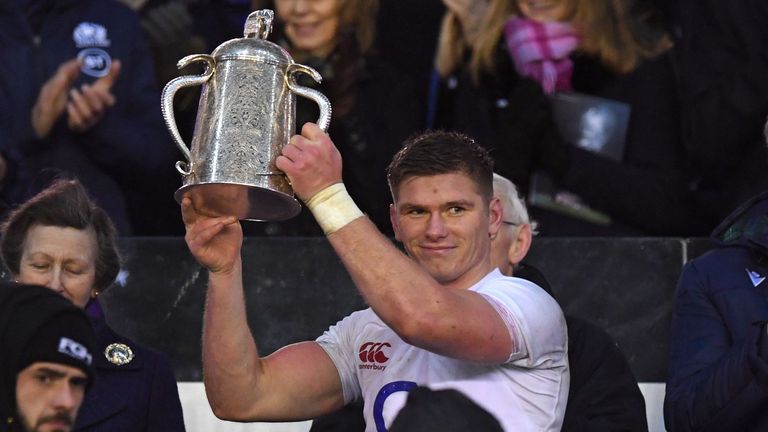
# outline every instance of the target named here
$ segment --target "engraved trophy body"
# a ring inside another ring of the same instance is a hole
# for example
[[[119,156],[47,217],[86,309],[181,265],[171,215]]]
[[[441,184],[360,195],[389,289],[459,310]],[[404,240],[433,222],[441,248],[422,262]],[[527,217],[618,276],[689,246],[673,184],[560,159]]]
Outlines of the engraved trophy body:
[[[321,92],[296,85],[295,73],[304,72],[319,82],[322,76],[314,69],[294,62],[288,52],[274,43],[265,40],[271,30],[273,15],[272,10],[260,10],[250,14],[245,24],[244,37],[224,42],[209,55],[199,54],[187,56],[179,61],[179,69],[198,61],[205,64],[202,75],[177,77],[165,86],[162,96],[162,110],[164,118],[174,140],[187,160],[177,162],[176,169],[182,174],[183,184],[174,195],[179,203],[184,196],[189,196],[198,212],[214,216],[225,215],[248,220],[283,220],[295,216],[301,209],[287,178],[275,165],[276,158],[295,131],[295,108],[296,94],[316,101],[320,108],[319,127],[327,131],[331,114],[330,102]],[[191,147],[187,147],[178,131],[173,110],[173,97],[180,88],[202,85],[201,93]]]

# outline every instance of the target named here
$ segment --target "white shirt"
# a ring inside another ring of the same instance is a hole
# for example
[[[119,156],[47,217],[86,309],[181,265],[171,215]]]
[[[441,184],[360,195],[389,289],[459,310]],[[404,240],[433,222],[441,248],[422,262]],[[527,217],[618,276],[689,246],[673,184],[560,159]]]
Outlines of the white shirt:
[[[336,366],[341,380],[346,404],[363,397],[367,432],[384,432],[404,404],[409,390],[417,385],[424,385],[434,389],[455,388],[493,414],[507,431],[560,431],[567,400],[569,381],[566,325],[561,309],[554,299],[534,283],[522,279],[503,276],[497,269],[469,289],[485,297],[506,323],[512,339],[519,342],[506,363],[493,365],[476,363],[445,357],[408,344],[389,328],[371,308],[353,313],[332,327],[317,339]]]

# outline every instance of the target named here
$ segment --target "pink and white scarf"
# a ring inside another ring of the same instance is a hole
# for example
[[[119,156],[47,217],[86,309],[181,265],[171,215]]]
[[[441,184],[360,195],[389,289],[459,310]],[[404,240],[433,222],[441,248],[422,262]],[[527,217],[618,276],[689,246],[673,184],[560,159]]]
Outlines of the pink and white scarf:
[[[576,29],[570,23],[556,22],[541,22],[515,17],[508,20],[505,25],[504,32],[507,49],[519,74],[532,78],[540,83],[545,93],[549,94],[563,90],[570,90],[573,64],[569,57],[570,53],[578,47],[580,39]]]

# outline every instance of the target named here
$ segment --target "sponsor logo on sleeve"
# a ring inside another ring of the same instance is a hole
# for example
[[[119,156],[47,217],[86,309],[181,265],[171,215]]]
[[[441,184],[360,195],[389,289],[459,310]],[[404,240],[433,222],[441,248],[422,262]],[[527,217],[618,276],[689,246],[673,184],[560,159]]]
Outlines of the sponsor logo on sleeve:
[[[383,371],[386,367],[385,363],[387,363],[389,359],[387,355],[387,348],[391,348],[391,344],[387,342],[367,342],[360,346],[359,357],[362,363],[359,366],[360,369],[378,370]]]

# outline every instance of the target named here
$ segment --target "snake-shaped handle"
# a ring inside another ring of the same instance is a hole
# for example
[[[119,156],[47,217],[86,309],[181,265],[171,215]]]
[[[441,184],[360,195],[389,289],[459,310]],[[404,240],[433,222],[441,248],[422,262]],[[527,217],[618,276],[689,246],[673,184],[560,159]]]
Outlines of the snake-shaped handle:
[[[286,73],[286,80],[288,88],[295,94],[312,100],[319,105],[320,114],[316,124],[326,133],[330,124],[332,110],[330,102],[326,96],[320,92],[316,90],[298,85],[295,78],[294,74],[301,72],[309,75],[318,83],[322,81],[322,76],[314,69],[310,67],[292,62],[288,67]]]
[[[182,88],[205,84],[210,79],[214,72],[215,63],[214,59],[210,55],[200,54],[185,56],[177,63],[177,67],[181,69],[195,62],[203,62],[207,65],[201,75],[180,76],[167,83],[163,90],[161,97],[161,109],[163,117],[175,143],[187,161],[178,161],[175,165],[178,172],[185,176],[191,175],[193,169],[190,150],[184,142],[177,127],[173,107],[173,100],[177,91]]]

